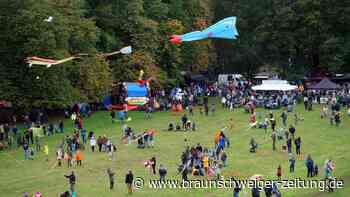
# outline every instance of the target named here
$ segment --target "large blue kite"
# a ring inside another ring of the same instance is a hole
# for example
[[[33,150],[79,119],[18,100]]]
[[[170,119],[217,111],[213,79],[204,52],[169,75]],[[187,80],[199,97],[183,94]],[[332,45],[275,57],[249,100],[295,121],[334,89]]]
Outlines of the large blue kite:
[[[186,42],[200,40],[208,38],[215,38],[230,39],[234,39],[238,36],[238,32],[236,28],[236,17],[228,17],[207,28],[202,31],[196,31],[181,35],[172,35],[170,41],[174,44],[181,44],[182,42]]]

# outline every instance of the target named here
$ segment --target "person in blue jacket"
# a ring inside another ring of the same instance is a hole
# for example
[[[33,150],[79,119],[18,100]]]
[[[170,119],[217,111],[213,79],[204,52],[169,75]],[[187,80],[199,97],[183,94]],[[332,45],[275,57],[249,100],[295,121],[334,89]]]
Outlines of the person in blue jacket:
[[[307,177],[313,177],[314,163],[314,162],[311,157],[312,156],[308,155],[306,161],[307,173]]]

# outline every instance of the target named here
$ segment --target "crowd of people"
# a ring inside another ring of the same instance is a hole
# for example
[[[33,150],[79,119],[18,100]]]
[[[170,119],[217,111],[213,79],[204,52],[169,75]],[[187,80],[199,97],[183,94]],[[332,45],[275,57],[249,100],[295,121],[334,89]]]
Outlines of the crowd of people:
[[[154,95],[153,102],[146,105],[145,110],[145,119],[151,119],[151,113],[157,109],[162,110],[171,110],[183,113],[179,121],[169,123],[167,131],[195,131],[197,127],[194,117],[198,110],[201,116],[216,115],[216,102],[210,103],[210,97],[220,98],[221,105],[224,110],[233,111],[242,106],[249,115],[249,129],[255,128],[263,129],[272,145],[272,154],[282,151],[288,156],[287,162],[290,174],[295,172],[296,162],[305,159],[306,177],[317,177],[319,173],[319,166],[307,152],[309,151],[302,148],[302,143],[307,143],[301,138],[298,126],[304,119],[294,108],[296,104],[302,102],[306,113],[313,110],[313,104],[321,104],[320,118],[329,120],[331,125],[340,126],[342,118],[341,109],[347,107],[347,115],[350,116],[350,93],[348,89],[329,92],[309,91],[304,93],[297,91],[287,93],[283,92],[257,93],[251,90],[251,82],[232,82],[225,84],[200,85],[195,84],[183,89],[177,88],[172,91],[168,98],[164,91]],[[50,147],[42,142],[42,137],[49,137],[59,133],[67,135],[59,142],[55,152],[57,167],[61,167],[65,160],[68,168],[83,166],[83,153],[88,151],[87,146],[89,144],[91,153],[100,152],[107,153],[109,159],[115,161],[116,143],[112,142],[112,138],[105,135],[95,135],[94,131],[88,131],[84,126],[84,116],[76,110],[65,113],[66,118],[70,118],[74,129],[70,131],[66,131],[63,119],[54,123],[48,121],[47,115],[41,111],[34,118],[27,115],[23,116],[24,124],[23,132],[17,128],[17,120],[15,115],[10,123],[0,124],[0,149],[22,147],[25,160],[34,160],[37,153],[44,152],[46,162],[51,158]],[[199,143],[192,147],[187,146],[181,156],[181,162],[177,169],[183,180],[188,180],[188,175],[195,176],[202,176],[212,179],[222,179],[222,171],[228,164],[228,151],[224,150],[230,146],[229,138],[225,134],[226,127],[215,133],[213,147],[204,147]],[[123,136],[121,140],[124,144],[131,144],[136,141],[138,149],[155,147],[155,129],[145,129],[138,134],[122,120],[122,128]],[[334,180],[335,161],[327,159],[323,166],[325,180]],[[72,171],[69,175],[65,175],[69,182],[70,187],[69,191],[63,192],[60,197],[75,196],[76,175]],[[249,153],[254,154],[259,152],[260,142],[266,140],[251,137],[249,143]],[[132,194],[134,174],[130,168],[125,177],[125,183],[128,189],[128,193]],[[151,174],[157,174],[157,161],[155,156],[145,162],[145,167],[150,169]],[[106,172],[111,190],[115,187],[115,172],[109,167]],[[160,163],[158,172],[161,181],[166,180],[167,170],[164,165]],[[277,168],[276,179],[283,179],[282,163]],[[117,119],[117,113],[111,109],[110,115],[113,125]],[[271,109],[282,108],[282,113],[278,116]],[[258,196],[260,191],[252,188],[252,196]],[[240,188],[234,188],[235,197],[239,196]],[[229,122],[229,131],[233,129],[233,118]],[[262,112],[257,112],[256,108],[260,106],[265,108]],[[272,191],[265,191],[266,196],[272,196]],[[92,112],[89,110],[85,117],[91,116]],[[36,192],[35,197],[41,197],[40,192]],[[159,103],[158,108],[153,103]],[[295,123],[288,125],[288,121]],[[178,111],[180,105],[182,110]]]

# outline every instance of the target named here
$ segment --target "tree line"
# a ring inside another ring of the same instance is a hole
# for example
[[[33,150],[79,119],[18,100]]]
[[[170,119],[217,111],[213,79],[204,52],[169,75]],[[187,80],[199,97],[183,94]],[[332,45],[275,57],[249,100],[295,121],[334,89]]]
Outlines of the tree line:
[[[163,87],[170,87],[183,83],[183,72],[198,73],[204,72],[214,74],[225,72],[251,75],[261,67],[267,65],[275,68],[290,79],[297,79],[313,69],[322,69],[333,72],[350,72],[350,60],[350,7],[345,1],[329,0],[289,0],[285,1],[271,0],[97,0],[0,0],[0,80],[0,99],[11,101],[17,108],[29,109],[33,107],[62,108],[70,105],[75,102],[99,102],[117,82],[136,80],[140,69],[144,70],[147,77],[154,76]],[[228,16],[237,16],[237,27],[240,34],[238,40],[209,40],[187,43],[177,46],[169,43],[169,36],[202,29]],[[79,60],[47,68],[36,66],[29,68],[24,61],[25,57],[36,56],[59,59],[79,53],[97,54],[117,50],[126,45],[131,45],[134,50],[132,54],[115,56],[105,59],[98,56],[89,56]],[[54,19],[50,23],[44,20],[50,16]]]

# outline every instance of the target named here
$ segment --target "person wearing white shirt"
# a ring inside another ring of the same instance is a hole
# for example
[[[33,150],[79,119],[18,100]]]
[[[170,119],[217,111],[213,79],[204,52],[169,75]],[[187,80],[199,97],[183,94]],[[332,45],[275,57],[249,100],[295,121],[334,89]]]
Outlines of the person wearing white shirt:
[[[94,152],[96,144],[96,141],[93,135],[90,139],[90,144],[92,152]]]

